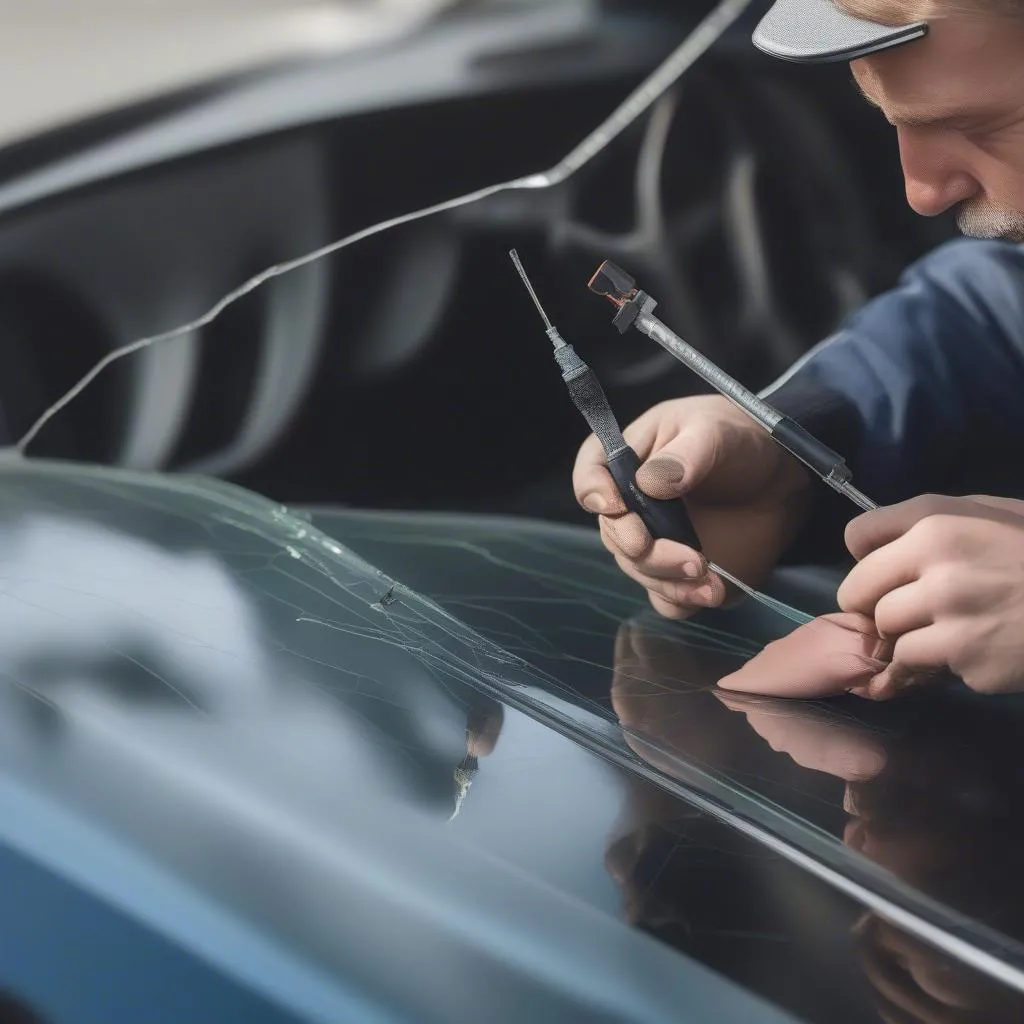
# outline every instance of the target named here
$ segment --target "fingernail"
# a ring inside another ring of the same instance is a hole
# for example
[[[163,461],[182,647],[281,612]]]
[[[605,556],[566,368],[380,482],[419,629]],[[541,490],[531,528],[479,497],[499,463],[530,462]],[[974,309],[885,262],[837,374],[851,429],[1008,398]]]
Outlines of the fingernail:
[[[589,511],[595,514],[599,514],[605,511],[607,507],[607,503],[605,499],[600,493],[595,492],[585,497],[583,503],[584,507]]]
[[[663,484],[673,485],[681,483],[685,476],[685,469],[683,465],[677,458],[667,455],[657,455],[647,461],[642,467],[646,472],[654,476]]]
[[[684,575],[688,578],[694,580],[702,579],[706,572],[706,568],[702,563],[695,561],[689,561],[684,564],[683,569]]]

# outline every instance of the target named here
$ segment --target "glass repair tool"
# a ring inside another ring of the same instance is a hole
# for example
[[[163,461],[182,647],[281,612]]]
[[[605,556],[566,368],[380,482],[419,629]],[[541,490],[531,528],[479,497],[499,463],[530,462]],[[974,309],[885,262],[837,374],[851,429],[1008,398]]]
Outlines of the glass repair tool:
[[[783,447],[807,466],[829,486],[866,512],[876,509],[878,505],[852,485],[851,472],[842,457],[827,447],[795,421],[785,416],[740,384],[672,331],[653,314],[657,302],[637,287],[634,279],[612,262],[605,261],[588,284],[590,290],[609,299],[618,308],[613,323],[623,335],[633,326],[660,345],[758,423]]]
[[[636,452],[627,444],[599,380],[591,369],[562,337],[545,312],[516,252],[512,249],[510,256],[544,323],[571,399],[601,443],[609,470],[627,507],[639,516],[652,537],[675,541],[701,552],[700,541],[682,499],[659,500],[646,495],[638,486],[635,478],[641,462]],[[708,562],[708,568],[748,596],[790,620],[801,624],[811,621],[811,617],[753,589],[714,563]]]

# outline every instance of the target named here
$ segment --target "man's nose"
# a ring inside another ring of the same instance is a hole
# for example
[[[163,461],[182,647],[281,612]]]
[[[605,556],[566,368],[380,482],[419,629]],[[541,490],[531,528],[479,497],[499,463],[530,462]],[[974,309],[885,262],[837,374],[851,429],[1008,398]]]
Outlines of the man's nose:
[[[936,216],[956,205],[979,194],[982,188],[967,166],[961,149],[963,141],[952,133],[926,129],[900,127],[897,132],[908,203],[915,212],[924,216]]]

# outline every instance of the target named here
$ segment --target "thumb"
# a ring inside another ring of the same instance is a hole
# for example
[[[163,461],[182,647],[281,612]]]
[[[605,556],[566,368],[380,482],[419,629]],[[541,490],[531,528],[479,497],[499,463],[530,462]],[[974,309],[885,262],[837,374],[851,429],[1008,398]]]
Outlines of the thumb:
[[[663,500],[679,497],[697,487],[713,468],[719,448],[717,432],[713,424],[704,422],[687,424],[670,440],[659,448],[655,448],[637,472],[636,481],[640,488],[652,498]]]

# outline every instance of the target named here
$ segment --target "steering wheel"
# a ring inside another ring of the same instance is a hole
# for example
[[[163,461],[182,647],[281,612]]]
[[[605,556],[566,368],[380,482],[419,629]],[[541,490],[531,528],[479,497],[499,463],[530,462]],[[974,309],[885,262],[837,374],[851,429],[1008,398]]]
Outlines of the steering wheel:
[[[605,258],[621,264],[660,304],[662,318],[695,347],[726,368],[755,365],[767,384],[866,299],[878,271],[879,245],[871,234],[863,187],[844,165],[844,145],[805,96],[763,76],[744,75],[732,64],[696,70],[656,104],[644,125],[633,169],[631,197],[622,201],[623,190],[607,182],[607,162],[599,160],[578,174],[566,216],[549,220],[548,244],[556,259],[579,263],[585,256],[594,268]],[[672,356],[656,347],[638,358],[636,346],[620,347],[596,358],[598,372],[613,387],[653,382],[676,364]],[[595,225],[593,211],[610,219],[622,218],[626,203],[631,206],[629,227],[616,231]],[[578,215],[579,199],[586,197],[589,217]]]

